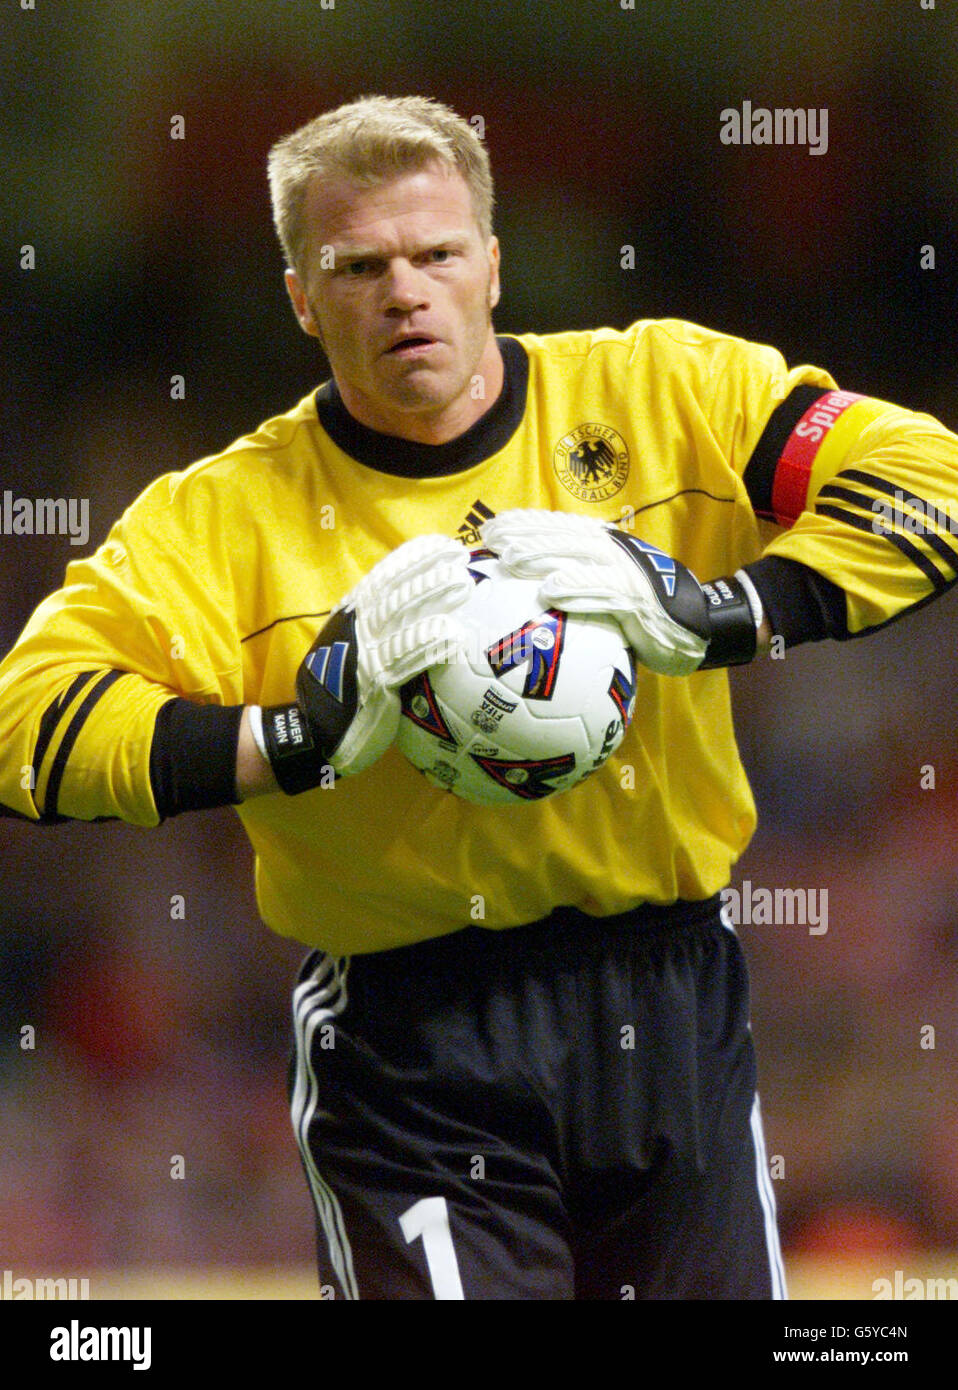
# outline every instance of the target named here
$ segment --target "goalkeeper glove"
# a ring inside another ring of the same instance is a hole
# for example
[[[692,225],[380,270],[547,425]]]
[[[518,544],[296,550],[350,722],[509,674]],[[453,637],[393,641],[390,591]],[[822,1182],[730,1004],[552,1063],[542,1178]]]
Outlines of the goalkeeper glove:
[[[360,773],[381,756],[396,737],[400,716],[399,686],[437,661],[453,661],[465,647],[465,634],[452,614],[475,588],[467,569],[469,554],[460,543],[443,536],[422,536],[401,545],[382,560],[337,604],[299,668],[296,685],[298,703],[263,708],[260,745],[282,790],[291,795],[318,786],[329,768],[342,777]]]
[[[642,663],[659,674],[684,675],[700,669],[744,663],[754,658],[762,613],[760,597],[744,572],[702,585],[687,568],[652,545],[595,518],[537,510],[516,510],[500,514],[481,525],[482,540],[512,573],[540,581],[539,602],[570,612],[608,613],[618,621],[626,639]]]

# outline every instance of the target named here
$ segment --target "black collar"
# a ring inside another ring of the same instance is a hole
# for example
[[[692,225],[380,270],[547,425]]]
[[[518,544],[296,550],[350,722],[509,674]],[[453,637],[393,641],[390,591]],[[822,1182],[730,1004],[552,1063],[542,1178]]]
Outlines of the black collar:
[[[503,448],[516,430],[525,410],[529,369],[526,351],[516,338],[496,336],[504,364],[504,379],[501,393],[489,409],[463,434],[443,444],[430,445],[380,433],[363,425],[348,413],[333,379],[323,384],[315,393],[319,422],[340,449],[359,462],[381,472],[402,477],[438,477],[467,470]]]

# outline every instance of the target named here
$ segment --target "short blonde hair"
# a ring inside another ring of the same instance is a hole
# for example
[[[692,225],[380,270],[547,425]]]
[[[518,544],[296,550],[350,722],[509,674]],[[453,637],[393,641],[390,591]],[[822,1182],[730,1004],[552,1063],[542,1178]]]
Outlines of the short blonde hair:
[[[362,187],[373,187],[397,175],[436,162],[460,173],[468,186],[482,237],[487,240],[491,235],[494,195],[489,156],[475,129],[450,108],[430,98],[415,96],[404,97],[364,96],[317,117],[273,145],[268,158],[268,173],[275,228],[289,264],[302,278],[308,253],[308,235],[303,214],[307,186],[313,175],[321,178],[344,177]]]

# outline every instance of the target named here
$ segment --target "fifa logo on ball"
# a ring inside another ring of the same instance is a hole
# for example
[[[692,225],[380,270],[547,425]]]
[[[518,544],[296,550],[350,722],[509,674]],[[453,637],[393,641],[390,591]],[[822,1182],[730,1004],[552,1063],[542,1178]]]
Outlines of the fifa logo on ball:
[[[509,701],[491,687],[484,692],[480,707],[471,712],[470,721],[473,725],[487,735],[495,734],[504,715],[511,713],[518,706],[518,700]]]

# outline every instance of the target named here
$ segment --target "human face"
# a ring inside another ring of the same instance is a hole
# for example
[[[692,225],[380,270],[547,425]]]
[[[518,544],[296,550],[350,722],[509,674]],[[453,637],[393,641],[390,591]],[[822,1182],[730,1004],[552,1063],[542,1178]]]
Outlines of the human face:
[[[305,211],[309,250],[304,284],[294,270],[286,273],[286,284],[301,327],[321,342],[347,410],[362,423],[378,431],[428,443],[442,443],[462,433],[493,404],[502,387],[503,369],[490,314],[499,298],[499,252],[496,238],[482,239],[467,184],[459,173],[435,164],[397,176],[374,188],[361,188],[343,179],[324,182],[313,180],[307,189]],[[475,377],[482,377],[482,391],[474,389]]]

